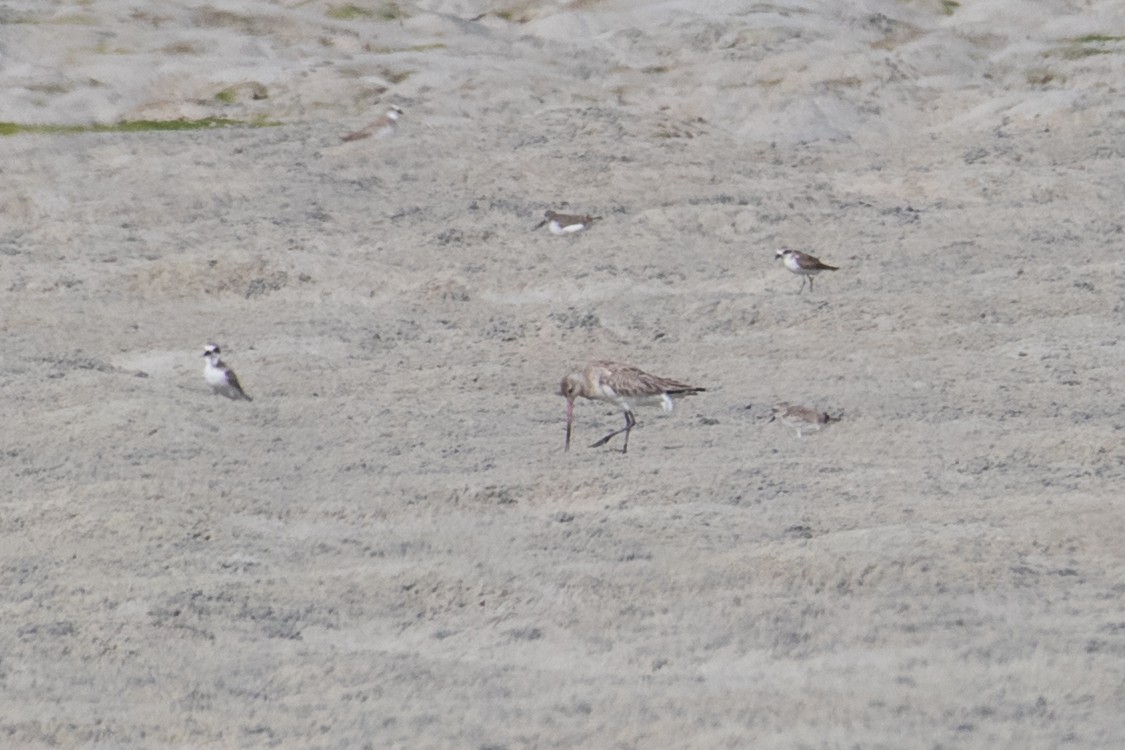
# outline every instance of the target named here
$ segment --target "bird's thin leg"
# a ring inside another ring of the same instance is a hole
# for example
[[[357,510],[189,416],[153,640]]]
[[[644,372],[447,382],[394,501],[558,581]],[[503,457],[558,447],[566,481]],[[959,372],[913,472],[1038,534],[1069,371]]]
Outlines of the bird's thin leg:
[[[813,291],[813,287],[814,277],[810,275],[808,278],[809,284],[810,293],[814,292]]]
[[[589,446],[592,447],[600,447],[606,444],[610,439],[624,431],[624,428],[610,433],[594,443]]]
[[[798,291],[798,294],[801,294],[803,290],[808,279],[808,277],[802,275],[802,284]]]
[[[626,411],[626,422],[624,442],[622,452],[623,454],[627,453],[628,442],[631,429],[636,425],[635,419],[630,411]]]
[[[630,411],[625,411],[626,423],[625,427],[610,433],[589,447],[599,447],[604,445],[613,437],[624,432],[626,435],[625,441],[627,450],[627,442],[629,432],[636,423]]]

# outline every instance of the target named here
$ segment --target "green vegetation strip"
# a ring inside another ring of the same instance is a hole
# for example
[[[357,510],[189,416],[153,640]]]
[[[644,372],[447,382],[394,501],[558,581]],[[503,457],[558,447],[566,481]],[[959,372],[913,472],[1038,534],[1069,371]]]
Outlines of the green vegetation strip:
[[[1118,35],[1096,34],[1087,34],[1082,36],[1072,37],[1063,40],[1075,44],[1113,43],[1114,42],[1125,41],[1125,36]]]
[[[401,20],[407,18],[407,14],[395,1],[382,2],[377,8],[369,8],[354,4],[349,4],[329,6],[326,13],[328,17],[337,20],[370,19],[388,21]]]
[[[272,127],[282,124],[261,118],[247,121],[213,117],[194,120],[134,120],[108,124],[73,125],[27,124],[8,122],[0,122],[0,137],[21,134],[50,134],[99,133],[118,133],[156,131],[172,131],[195,130],[222,127]]]

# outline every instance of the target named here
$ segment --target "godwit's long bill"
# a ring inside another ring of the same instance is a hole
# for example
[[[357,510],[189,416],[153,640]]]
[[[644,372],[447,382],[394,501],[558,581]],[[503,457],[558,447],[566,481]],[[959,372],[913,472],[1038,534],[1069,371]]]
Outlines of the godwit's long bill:
[[[567,399],[567,420],[565,449],[569,450],[572,435],[574,403],[577,397],[609,403],[624,411],[626,426],[607,435],[589,447],[598,447],[604,445],[613,437],[623,432],[625,436],[622,454],[627,452],[630,431],[637,424],[632,411],[638,406],[659,405],[667,412],[673,411],[673,397],[689,396],[705,391],[705,389],[674,380],[648,374],[634,367],[609,361],[600,361],[589,364],[582,372],[569,374],[561,381],[559,393]]]

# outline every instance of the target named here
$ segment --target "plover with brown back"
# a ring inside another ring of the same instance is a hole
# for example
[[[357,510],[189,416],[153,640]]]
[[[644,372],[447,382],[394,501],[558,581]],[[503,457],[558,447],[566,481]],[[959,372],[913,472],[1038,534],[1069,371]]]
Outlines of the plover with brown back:
[[[368,138],[381,139],[390,138],[397,133],[399,120],[404,113],[398,106],[392,106],[387,112],[363,128],[354,132],[341,137],[342,141],[349,142]]]
[[[822,271],[832,271],[839,270],[838,267],[832,266],[822,262],[819,258],[800,251],[785,248],[777,251],[775,259],[783,259],[785,267],[792,272],[802,276],[802,285],[797,294],[801,294],[807,280],[811,293],[813,289],[813,277]]]
[[[838,421],[839,417],[832,417],[826,412],[820,411],[813,408],[781,402],[774,406],[770,421],[778,420],[785,426],[795,430],[799,439],[803,437],[803,433],[811,433],[819,431],[833,421]]]
[[[542,221],[533,228],[535,231],[546,224],[551,233],[557,235],[572,234],[585,230],[594,222],[602,217],[586,215],[571,215],[559,213],[552,210],[547,210]]]
[[[212,386],[215,392],[234,400],[242,399],[248,401],[252,401],[251,397],[244,392],[235,373],[221,361],[219,356],[221,352],[220,347],[214,344],[208,344],[205,348],[203,355],[206,359],[204,370],[204,376],[207,383]]]

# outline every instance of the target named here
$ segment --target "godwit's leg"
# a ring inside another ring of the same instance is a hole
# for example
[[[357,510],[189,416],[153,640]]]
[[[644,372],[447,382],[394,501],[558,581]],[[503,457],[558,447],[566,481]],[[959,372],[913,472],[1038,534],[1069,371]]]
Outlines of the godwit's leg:
[[[627,447],[629,432],[636,423],[634,418],[630,410],[625,412],[626,423],[624,427],[609,434],[590,446],[591,447],[599,447],[604,445],[613,437],[624,432],[625,434],[625,445],[622,452],[627,452]]]
[[[630,433],[632,428],[636,423],[634,418],[631,412],[627,411],[626,414],[626,424],[623,448],[622,452],[623,454],[627,453],[628,442]]]

